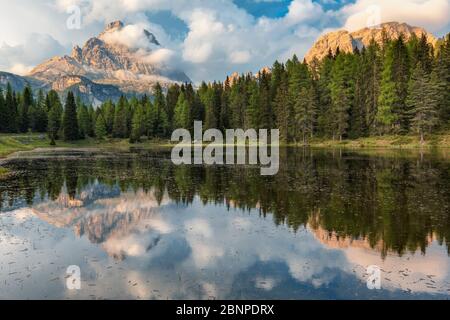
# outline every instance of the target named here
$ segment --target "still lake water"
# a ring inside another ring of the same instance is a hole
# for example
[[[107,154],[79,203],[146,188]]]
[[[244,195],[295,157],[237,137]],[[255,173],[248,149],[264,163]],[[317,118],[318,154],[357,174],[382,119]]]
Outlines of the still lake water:
[[[28,153],[1,163],[14,174],[0,181],[0,299],[316,299],[380,299],[385,298],[450,299],[450,158],[447,151],[436,154],[393,152],[364,154],[335,150],[282,149],[280,156],[280,171],[275,177],[261,176],[258,166],[173,166],[168,150],[117,152],[82,151],[45,151]],[[366,269],[370,264],[381,267],[381,290],[368,290]],[[67,290],[67,268],[72,264],[81,268],[81,290]]]

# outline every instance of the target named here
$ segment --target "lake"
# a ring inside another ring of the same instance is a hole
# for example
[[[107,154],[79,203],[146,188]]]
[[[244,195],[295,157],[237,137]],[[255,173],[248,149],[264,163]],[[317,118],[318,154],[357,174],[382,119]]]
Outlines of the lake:
[[[307,299],[450,299],[450,159],[448,151],[420,153],[416,151],[356,152],[340,150],[315,150],[299,148],[280,149],[280,169],[276,176],[261,176],[259,166],[174,166],[170,160],[170,149],[117,151],[72,150],[28,152],[2,162],[13,174],[0,180],[0,299]],[[81,289],[71,291],[67,286],[67,268],[74,265],[81,269]],[[367,268],[370,264],[380,267],[381,289],[367,289]]]

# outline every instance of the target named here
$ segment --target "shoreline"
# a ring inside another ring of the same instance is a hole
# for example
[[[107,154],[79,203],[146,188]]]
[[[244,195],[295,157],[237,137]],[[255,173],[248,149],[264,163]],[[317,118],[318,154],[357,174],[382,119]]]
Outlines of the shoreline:
[[[111,149],[146,148],[170,148],[176,145],[181,146],[189,146],[189,144],[184,145],[175,143],[168,140],[164,141],[158,140],[149,140],[137,143],[131,143],[126,139],[110,139],[101,141],[93,138],[89,138],[72,142],[58,141],[55,146],[51,146],[48,138],[38,134],[0,134],[0,159],[4,159],[10,157],[18,152],[35,151],[41,149],[45,151],[52,150],[56,150]],[[314,138],[305,145],[291,143],[278,145],[281,147],[315,148],[320,149],[365,150],[431,150],[435,149],[444,150],[450,147],[450,131],[449,133],[437,134],[430,137],[424,144],[420,144],[420,137],[410,136],[388,136],[361,138],[350,140],[344,140],[340,141],[336,140]],[[203,143],[202,146],[218,146],[213,143]],[[224,147],[229,146],[226,144],[220,144]]]

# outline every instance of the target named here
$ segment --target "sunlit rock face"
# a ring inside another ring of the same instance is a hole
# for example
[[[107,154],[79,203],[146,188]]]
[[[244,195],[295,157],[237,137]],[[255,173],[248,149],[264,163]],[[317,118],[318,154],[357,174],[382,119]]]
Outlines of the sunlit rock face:
[[[422,34],[426,35],[428,42],[435,46],[437,39],[430,33],[429,33],[423,28],[411,26],[405,23],[392,22],[384,23],[377,27],[370,28],[366,28],[353,32],[342,30],[331,32],[321,36],[315,43],[306,55],[305,58],[307,62],[311,62],[315,58],[319,60],[323,59],[331,51],[332,55],[336,53],[337,47],[342,52],[353,53],[356,48],[360,50],[365,46],[367,47],[373,39],[377,43],[381,45],[385,36],[388,39],[397,39],[401,34],[407,42],[414,34],[420,38]]]
[[[158,57],[171,54],[169,50],[163,48],[154,35],[145,29],[134,28],[134,26],[126,26],[120,21],[116,21],[107,25],[104,31],[96,37],[92,37],[81,47],[77,46],[73,48],[70,56],[54,57],[37,66],[29,73],[29,77],[40,80],[59,92],[63,92],[77,85],[79,89],[79,81],[83,82],[83,87],[89,87],[90,92],[84,92],[88,98],[104,101],[109,96],[113,98],[118,94],[113,89],[103,85],[113,85],[124,93],[130,93],[147,94],[152,92],[154,86],[158,81],[164,88],[175,82],[190,82],[189,77],[182,71],[172,66],[170,62],[160,63]]]

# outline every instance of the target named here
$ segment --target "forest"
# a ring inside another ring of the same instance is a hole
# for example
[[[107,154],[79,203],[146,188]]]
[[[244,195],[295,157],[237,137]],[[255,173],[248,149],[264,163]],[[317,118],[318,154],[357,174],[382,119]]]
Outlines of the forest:
[[[123,96],[116,102],[107,101],[95,108],[84,103],[70,91],[61,98],[55,90],[33,94],[31,87],[25,87],[22,92],[14,92],[9,83],[5,91],[0,93],[0,132],[6,133],[33,132],[47,133],[53,145],[59,139],[70,141],[91,137],[102,139],[107,137],[129,139],[132,143],[141,141],[142,137],[168,139],[175,128],[193,129],[193,121],[203,120],[203,129],[216,128],[223,130],[229,128],[279,129],[281,144],[306,144],[315,137],[337,140],[393,134],[419,136],[421,143],[425,141],[427,134],[450,129],[450,33],[434,47],[428,43],[425,35],[411,37],[407,42],[404,36],[391,40],[384,36],[381,44],[371,41],[370,45],[352,53],[340,52],[339,47],[335,53],[330,52],[322,61],[314,60],[308,64],[294,56],[284,63],[276,61],[269,70],[263,70],[254,75],[250,73],[227,79],[223,82],[202,83],[196,89],[191,83],[171,85],[167,90],[156,84],[151,95],[127,97]]]

